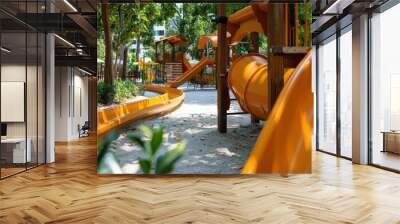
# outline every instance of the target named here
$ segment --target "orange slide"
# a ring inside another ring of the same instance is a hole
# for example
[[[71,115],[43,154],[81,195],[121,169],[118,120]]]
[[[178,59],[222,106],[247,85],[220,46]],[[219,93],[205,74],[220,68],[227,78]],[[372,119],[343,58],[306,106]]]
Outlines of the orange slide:
[[[294,70],[290,69],[291,74],[272,109],[251,153],[242,171],[243,174],[266,173],[279,173],[283,174],[296,173],[311,173],[311,144],[313,125],[313,96],[311,86],[311,59],[311,50]],[[233,71],[243,71],[242,77],[237,76],[238,72],[233,72],[232,76],[236,74],[235,79],[242,79],[242,86],[238,86],[238,80],[236,83],[230,82],[231,87],[242,102],[242,107],[247,106],[249,111],[262,111],[266,106],[261,104],[268,101],[256,101],[260,104],[244,104],[252,99],[257,99],[257,93],[267,93],[267,86],[261,76],[257,76],[258,72],[264,70],[262,60],[256,55],[252,55],[254,61],[240,67],[241,60],[248,60],[242,57],[235,61],[231,68],[237,68]],[[254,85],[258,78],[260,83]],[[245,95],[246,87],[249,92]],[[286,73],[284,77],[289,77]],[[251,87],[247,87],[249,82]]]
[[[191,69],[192,67],[192,66],[188,60],[185,54],[183,54],[183,60],[182,58],[184,68],[184,72],[185,72]]]
[[[207,58],[209,57],[203,56],[200,61],[195,65],[188,70],[181,76],[177,79],[173,81],[167,83],[166,86],[174,88],[176,88],[183,84],[190,79],[193,75],[197,73],[208,64],[210,63],[210,60]]]
[[[149,91],[159,93],[157,96],[150,98],[132,102],[111,107],[97,110],[97,134],[99,137],[103,136],[114,129],[119,128],[134,122],[146,119],[154,118],[163,116],[179,108],[184,99],[184,93],[178,89],[159,86],[148,85],[145,90]]]

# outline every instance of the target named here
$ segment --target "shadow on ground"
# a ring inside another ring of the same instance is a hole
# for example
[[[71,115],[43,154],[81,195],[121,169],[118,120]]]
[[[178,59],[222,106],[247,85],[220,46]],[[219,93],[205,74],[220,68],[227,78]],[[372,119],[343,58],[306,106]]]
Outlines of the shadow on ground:
[[[164,146],[168,149],[172,148],[182,139],[188,140],[188,144],[183,158],[177,165],[173,173],[176,174],[239,174],[254,144],[261,129],[262,125],[250,126],[250,115],[237,115],[228,117],[228,132],[224,134],[219,133],[217,129],[216,104],[216,92],[208,90],[206,91],[187,91],[184,104],[176,111],[164,117],[141,123],[151,127],[160,126],[165,127],[164,142]],[[143,155],[139,148],[131,143],[126,137],[128,133],[134,133],[138,134],[136,128],[138,124],[134,124],[122,129],[122,134],[112,147],[119,161],[124,173],[139,173],[138,158]],[[236,112],[239,108],[238,104],[233,104],[231,108]]]

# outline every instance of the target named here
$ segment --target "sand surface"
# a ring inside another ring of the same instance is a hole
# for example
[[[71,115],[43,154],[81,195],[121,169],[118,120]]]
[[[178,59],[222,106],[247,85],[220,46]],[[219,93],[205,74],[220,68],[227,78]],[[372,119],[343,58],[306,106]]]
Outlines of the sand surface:
[[[255,125],[250,125],[250,115],[247,114],[241,115],[228,116],[228,132],[224,134],[219,133],[217,129],[217,116],[216,93],[215,89],[205,89],[201,90],[185,90],[185,100],[182,106],[174,112],[166,116],[153,120],[145,121],[141,123],[151,127],[162,125],[165,129],[163,146],[165,150],[173,148],[181,138],[188,141],[184,156],[178,163],[173,173],[176,174],[238,174],[246,161],[261,129],[263,124]],[[118,140],[113,144],[112,149],[115,153],[124,173],[134,174],[139,172],[138,158],[143,155],[140,149],[126,138],[127,133],[140,133],[135,129],[139,124],[137,123],[121,129],[122,133]],[[229,111],[240,111],[240,108],[234,100]]]

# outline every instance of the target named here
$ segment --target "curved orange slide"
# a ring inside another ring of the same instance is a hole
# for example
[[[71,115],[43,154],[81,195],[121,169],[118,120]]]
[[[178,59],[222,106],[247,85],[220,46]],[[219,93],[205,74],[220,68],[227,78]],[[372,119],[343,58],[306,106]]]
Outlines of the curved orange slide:
[[[204,56],[205,57],[202,57],[200,61],[195,65],[188,70],[181,76],[175,80],[167,83],[166,86],[169,87],[176,88],[183,84],[190,79],[193,75],[197,73],[208,64],[212,63],[211,62],[208,57]]]
[[[147,99],[125,104],[115,106],[108,108],[97,110],[97,135],[102,136],[112,130],[140,120],[154,118],[163,116],[179,108],[184,99],[184,95],[183,91],[173,88],[149,85],[145,88],[148,91],[160,93],[160,95]]]
[[[282,174],[297,173],[311,173],[311,144],[313,125],[313,96],[311,86],[312,59],[310,51],[296,68],[284,87],[271,111],[265,124],[247,161],[242,171],[243,174],[266,173],[278,173]]]

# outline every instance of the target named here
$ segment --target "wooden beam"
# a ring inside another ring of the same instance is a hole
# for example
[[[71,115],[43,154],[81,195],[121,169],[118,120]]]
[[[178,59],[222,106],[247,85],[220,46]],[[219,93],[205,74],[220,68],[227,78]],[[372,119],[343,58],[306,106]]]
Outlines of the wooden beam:
[[[308,3],[304,3],[304,15],[305,19],[304,30],[304,41],[303,46],[311,47],[311,43],[309,39],[310,31],[310,26],[309,22],[310,22],[308,18],[309,16],[309,9],[311,14],[311,5]]]
[[[162,42],[162,62],[164,65],[166,61],[165,52],[165,42]]]
[[[267,25],[267,13],[262,11],[259,4],[252,4],[251,6],[255,15],[256,15],[257,19],[257,20],[261,25],[263,29],[265,35],[267,35],[268,30]]]
[[[287,46],[288,42],[288,35],[289,31],[288,22],[288,9],[287,4],[268,4],[268,18],[267,22],[268,30],[268,46],[272,49]],[[283,86],[284,62],[284,55],[279,54],[275,54],[273,51],[269,51],[268,56],[268,84],[269,108],[273,108],[273,106],[276,101]]]
[[[171,44],[172,50],[172,60],[174,63],[176,58],[175,57],[175,45],[173,44]]]
[[[89,77],[88,80],[88,119],[90,127],[90,132],[92,133],[96,133],[97,129],[97,78],[95,77]]]
[[[159,60],[158,53],[158,42],[156,42],[155,45],[155,52],[156,62],[160,62],[159,61],[158,58]]]
[[[255,53],[259,53],[259,34],[255,32],[251,32],[253,33],[250,33],[250,38],[251,48],[250,52]],[[251,122],[254,126],[254,124],[258,124],[260,121],[253,115],[251,115]]]
[[[298,4],[295,4],[294,7],[294,15],[295,13],[294,18],[295,22],[294,33],[294,38],[293,36],[295,45],[297,48],[299,45],[299,37],[298,39],[299,29],[300,24],[299,21],[299,11],[298,13],[299,9]]]
[[[227,25],[226,8],[225,4],[217,4],[217,18],[218,26],[217,24],[218,36],[218,42],[216,62],[217,78],[217,109],[218,113],[217,117],[218,123],[218,131],[221,133],[226,133],[227,129],[227,112],[229,105],[229,95],[226,77],[227,73],[228,50],[227,33]]]
[[[255,53],[259,53],[259,34],[254,32],[250,34],[251,52]]]

